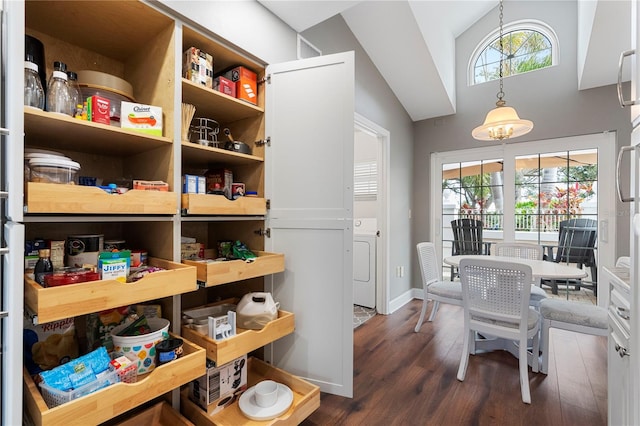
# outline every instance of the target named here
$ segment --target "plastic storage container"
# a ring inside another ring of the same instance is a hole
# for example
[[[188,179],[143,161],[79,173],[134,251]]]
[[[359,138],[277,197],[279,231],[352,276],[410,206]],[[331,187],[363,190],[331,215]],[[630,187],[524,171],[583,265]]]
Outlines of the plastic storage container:
[[[50,183],[63,184],[78,184],[78,177],[77,173],[80,168],[80,164],[69,159],[52,157],[50,158],[30,158],[29,165],[30,172],[29,181],[32,182]]]

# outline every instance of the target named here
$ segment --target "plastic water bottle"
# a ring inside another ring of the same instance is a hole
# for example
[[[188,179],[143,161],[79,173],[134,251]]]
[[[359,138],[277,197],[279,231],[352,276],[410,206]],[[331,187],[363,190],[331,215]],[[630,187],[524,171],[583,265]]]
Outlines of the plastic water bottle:
[[[60,113],[72,116],[71,105],[71,97],[69,87],[67,82],[68,78],[66,72],[66,64],[56,61],[54,64],[54,70],[48,84],[47,95],[47,111]]]
[[[77,73],[71,71],[67,71],[68,83],[70,93],[71,101],[71,105],[70,107],[72,114],[75,118],[78,114],[82,114],[83,101],[80,88],[78,82],[77,77]]]
[[[45,95],[38,72],[38,65],[34,63],[32,55],[27,55],[24,65],[25,71],[24,82],[25,80],[24,93],[24,105],[34,107],[43,110],[45,106]]]

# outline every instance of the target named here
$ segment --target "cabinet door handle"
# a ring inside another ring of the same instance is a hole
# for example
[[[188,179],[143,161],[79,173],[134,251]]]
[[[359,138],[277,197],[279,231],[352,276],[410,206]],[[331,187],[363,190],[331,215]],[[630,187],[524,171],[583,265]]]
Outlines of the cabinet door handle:
[[[621,181],[620,176],[621,170],[621,166],[622,158],[625,152],[633,151],[635,147],[629,146],[624,146],[620,148],[618,153],[616,169],[616,186],[618,197],[621,202],[634,202],[634,197],[628,196],[630,197],[624,197],[622,193],[621,186],[620,187]]]
[[[621,107],[623,108],[629,106],[635,105],[638,103],[637,100],[624,100],[622,92],[622,75],[623,71],[624,59],[627,57],[635,54],[635,50],[628,50],[621,53],[619,61],[618,79],[617,86],[618,99]]]
[[[619,307],[616,307],[616,312],[618,316],[626,320],[628,320],[630,319],[630,315],[628,310],[625,308],[621,307],[617,306]]]
[[[615,332],[614,332],[610,334],[614,342],[614,348],[621,358],[625,356],[630,356],[630,351],[624,346],[620,343],[618,338]]]
[[[3,318],[8,317],[8,312],[6,311],[0,311],[0,318]]]

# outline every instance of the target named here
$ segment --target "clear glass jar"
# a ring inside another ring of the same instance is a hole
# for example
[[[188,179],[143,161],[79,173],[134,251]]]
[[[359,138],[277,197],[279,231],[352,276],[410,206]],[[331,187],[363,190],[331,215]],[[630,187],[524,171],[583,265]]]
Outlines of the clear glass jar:
[[[67,71],[68,82],[71,100],[70,108],[72,112],[72,116],[76,117],[82,114],[83,101],[80,88],[78,82],[77,77],[77,73],[71,71]]]
[[[38,72],[38,65],[33,62],[33,57],[28,54],[24,65],[25,71],[24,82],[25,80],[24,93],[24,105],[34,107],[43,110],[45,106],[45,95]]]
[[[54,70],[48,84],[47,95],[47,111],[60,113],[68,115],[72,115],[71,106],[71,96],[67,80],[68,78],[66,72],[66,64],[56,61],[54,64]]]

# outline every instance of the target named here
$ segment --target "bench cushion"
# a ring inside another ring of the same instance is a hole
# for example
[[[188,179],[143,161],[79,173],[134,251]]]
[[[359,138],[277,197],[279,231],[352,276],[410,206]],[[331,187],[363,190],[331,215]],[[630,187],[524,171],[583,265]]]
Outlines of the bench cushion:
[[[540,315],[545,319],[588,327],[602,329],[607,329],[608,325],[607,310],[601,307],[584,303],[575,302],[563,300],[547,298],[540,302]]]

